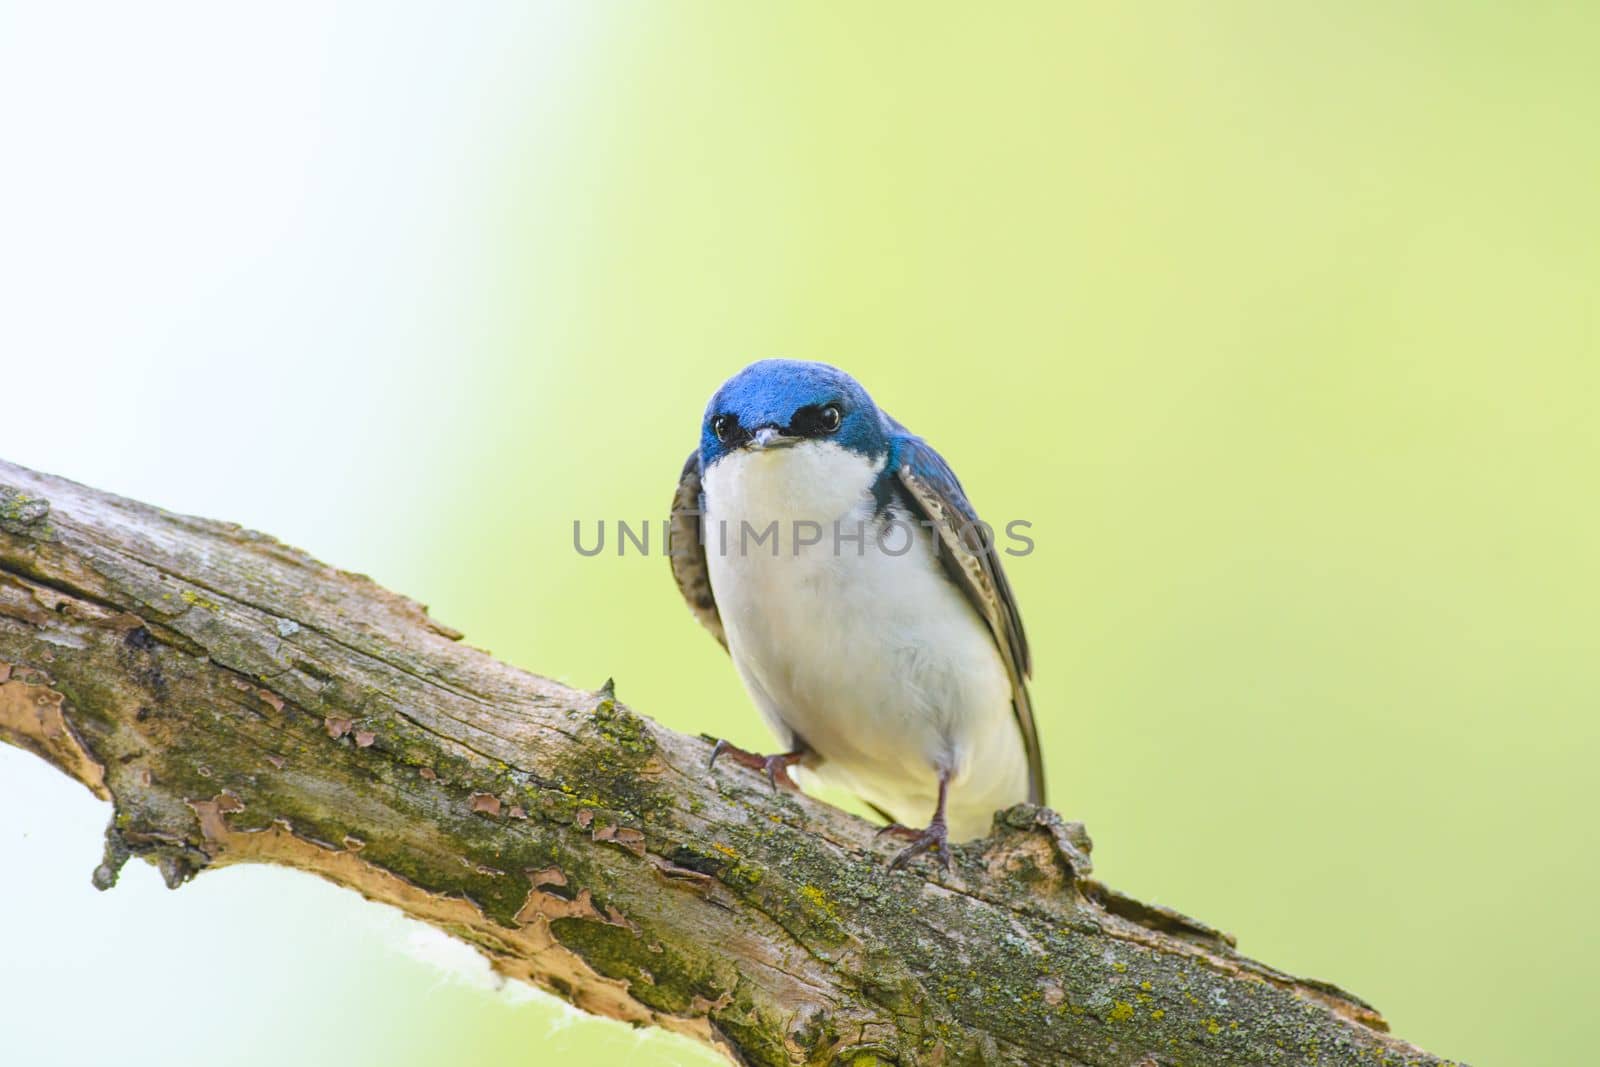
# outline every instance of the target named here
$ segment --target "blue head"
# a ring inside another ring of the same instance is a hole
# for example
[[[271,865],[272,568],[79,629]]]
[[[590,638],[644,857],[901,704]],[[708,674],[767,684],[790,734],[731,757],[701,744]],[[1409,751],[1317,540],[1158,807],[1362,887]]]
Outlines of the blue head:
[[[889,422],[860,384],[844,372],[823,363],[768,358],[751,364],[724,383],[708,404],[702,424],[701,463],[707,468],[726,455],[746,449],[768,449],[785,447],[808,441],[827,441],[876,461],[889,450]]]

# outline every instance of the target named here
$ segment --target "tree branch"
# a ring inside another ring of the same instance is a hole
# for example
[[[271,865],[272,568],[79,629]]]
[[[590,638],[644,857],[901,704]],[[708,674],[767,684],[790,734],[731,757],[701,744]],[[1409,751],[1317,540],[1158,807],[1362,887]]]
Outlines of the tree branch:
[[[241,527],[175,515],[0,462],[0,738],[32,751],[115,805],[96,885],[109,888],[129,855],[152,860],[174,888],[207,867],[257,861],[301,868],[395,906],[478,947],[498,969],[597,1014],[686,1033],[750,1064],[1439,1064],[1440,1060],[1390,1035],[1374,1009],[1324,983],[1297,979],[1237,954],[1230,938],[1168,910],[1138,903],[1090,880],[1083,827],[1026,805],[1001,814],[989,839],[957,848],[955,871],[891,872],[868,824],[814,800],[772,792],[757,775],[729,764],[706,773],[707,745],[640,718],[605,689],[582,693],[493,660],[405,599]]]

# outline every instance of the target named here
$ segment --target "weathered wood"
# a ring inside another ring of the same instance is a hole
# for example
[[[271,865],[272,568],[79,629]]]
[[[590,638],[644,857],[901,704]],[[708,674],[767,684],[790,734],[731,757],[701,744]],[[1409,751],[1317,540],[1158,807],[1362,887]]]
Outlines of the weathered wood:
[[[888,871],[894,842],[875,843],[870,825],[808,798],[773,793],[757,775],[730,765],[706,773],[707,744],[662,728],[623,706],[609,688],[582,693],[493,660],[405,599],[241,527],[175,515],[0,462],[0,737],[37,754],[115,804],[97,884],[109,888],[129,855],[154,861],[174,888],[206,867],[253,861],[295,866],[394,905],[475,945],[499,968],[592,1012],[689,1034],[748,1063],[1055,1064],[1440,1064],[1438,1059],[1389,1035],[1375,1010],[1328,985],[1294,978],[1237,954],[1229,938],[1175,913],[1128,900],[1089,879],[1083,828],[1026,805],[1002,814],[990,839],[957,848],[955,870]]]

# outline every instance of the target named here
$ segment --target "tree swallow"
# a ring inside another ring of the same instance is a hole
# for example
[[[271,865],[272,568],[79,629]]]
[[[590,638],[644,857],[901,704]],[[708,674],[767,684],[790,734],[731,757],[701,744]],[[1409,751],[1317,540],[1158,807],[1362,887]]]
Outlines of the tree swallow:
[[[797,764],[861,797],[912,843],[894,859],[895,868],[932,849],[949,866],[948,841],[982,836],[996,810],[1025,800],[1042,804],[1044,787],[1039,745],[1026,686],[1031,661],[1017,606],[993,546],[955,475],[937,451],[884,412],[851,376],[823,363],[762,359],[734,375],[713,396],[702,419],[699,445],[685,463],[673,504],[671,560],[675,578],[692,611],[727,649],[748,693],[785,751],[761,757],[719,741],[711,758],[724,754],[793,789],[787,768]]]

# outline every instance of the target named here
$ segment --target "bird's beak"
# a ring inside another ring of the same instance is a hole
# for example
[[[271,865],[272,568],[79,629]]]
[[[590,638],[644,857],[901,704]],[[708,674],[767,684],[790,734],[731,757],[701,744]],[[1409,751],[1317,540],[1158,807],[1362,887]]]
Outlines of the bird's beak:
[[[771,426],[764,426],[757,429],[752,433],[749,445],[753,450],[762,451],[786,447],[790,446],[803,439],[799,436],[784,435],[778,428]]]

